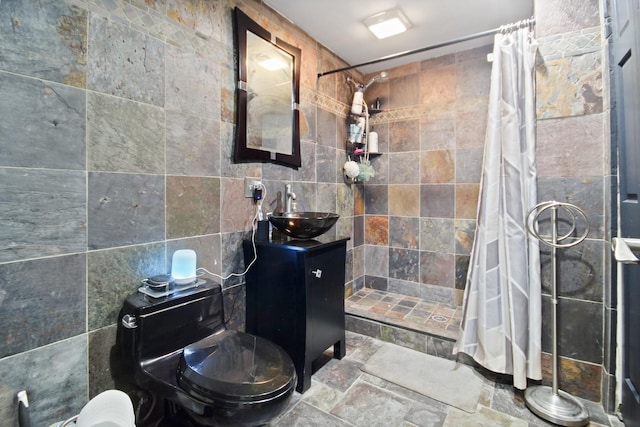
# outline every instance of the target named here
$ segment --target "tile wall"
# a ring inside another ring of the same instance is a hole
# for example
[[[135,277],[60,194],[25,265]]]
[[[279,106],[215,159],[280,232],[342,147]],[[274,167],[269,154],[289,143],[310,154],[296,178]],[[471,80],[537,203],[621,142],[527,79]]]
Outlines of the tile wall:
[[[388,82],[374,84],[364,95],[367,100],[380,99],[382,112],[372,116],[371,129],[378,132],[380,149],[384,154],[372,160],[376,173],[361,193],[363,210],[355,213],[362,216],[362,243],[355,251],[363,251],[365,260],[362,275],[365,286],[456,305],[461,305],[466,270],[475,226],[476,209],[482,162],[491,65],[486,60],[490,45],[388,70]]]
[[[115,342],[117,314],[125,297],[136,290],[141,278],[168,272],[171,254],[179,248],[196,249],[199,265],[219,275],[243,270],[241,243],[250,228],[254,205],[243,197],[244,176],[261,177],[268,189],[267,201],[270,205],[287,182],[292,182],[301,209],[339,212],[341,218],[332,233],[352,235],[353,190],[342,183],[341,170],[344,157],[343,124],[347,106],[338,94],[347,93],[339,76],[326,77],[316,86],[316,73],[346,65],[333,54],[256,0],[191,1],[187,0],[12,0],[0,2],[0,236],[0,420],[15,423],[15,392],[26,388],[30,396],[33,425],[44,425],[76,415],[89,398],[108,388],[125,388]],[[231,10],[237,5],[272,33],[302,49],[302,76],[303,166],[298,170],[267,164],[234,164],[231,159],[235,127],[235,71]],[[244,327],[244,288],[235,277],[224,282],[230,327]]]

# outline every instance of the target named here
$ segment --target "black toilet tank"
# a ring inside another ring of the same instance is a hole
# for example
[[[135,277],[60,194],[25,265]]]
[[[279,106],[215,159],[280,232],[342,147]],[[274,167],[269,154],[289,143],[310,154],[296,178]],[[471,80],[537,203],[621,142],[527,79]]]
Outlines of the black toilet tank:
[[[127,298],[120,313],[118,326],[121,349],[125,358],[138,362],[166,355],[208,336],[224,327],[224,318],[222,294],[220,284],[208,280],[198,279],[203,283],[196,287],[161,298],[153,298],[141,293],[133,294]]]

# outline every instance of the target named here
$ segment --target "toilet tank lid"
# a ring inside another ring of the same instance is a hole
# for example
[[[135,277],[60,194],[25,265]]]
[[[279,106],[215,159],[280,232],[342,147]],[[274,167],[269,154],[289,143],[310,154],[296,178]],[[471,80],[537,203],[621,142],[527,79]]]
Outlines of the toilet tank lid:
[[[202,279],[197,286],[187,288],[183,291],[176,292],[161,298],[153,298],[139,292],[130,295],[126,300],[124,306],[127,311],[135,314],[138,316],[160,311],[173,306],[202,298],[205,295],[212,295],[221,293],[221,284],[210,280]]]
[[[294,387],[296,382],[295,368],[291,359],[283,349],[263,338],[240,332],[225,330],[205,338],[184,348],[179,368],[178,381],[183,389],[201,398],[247,401],[262,400],[277,396]]]

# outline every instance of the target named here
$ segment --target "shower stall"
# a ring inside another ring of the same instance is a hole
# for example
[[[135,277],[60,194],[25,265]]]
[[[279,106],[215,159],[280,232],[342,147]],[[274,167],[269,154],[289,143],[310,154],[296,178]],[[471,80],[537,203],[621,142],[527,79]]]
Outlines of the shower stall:
[[[380,112],[370,117],[369,127],[378,134],[380,156],[370,159],[376,175],[362,185],[354,185],[353,276],[347,292],[347,329],[379,337],[439,356],[450,358],[458,335],[465,287],[476,223],[486,127],[491,63],[487,60],[493,46],[487,45],[386,70],[387,80],[370,85],[363,97],[370,107],[376,99],[380,100]],[[612,295],[606,286],[610,281],[606,253],[610,210],[602,194],[608,194],[610,170],[599,155],[585,155],[584,140],[594,145],[592,153],[600,153],[607,143],[592,135],[601,135],[602,124],[594,110],[585,109],[584,117],[559,105],[558,91],[583,93],[572,87],[559,87],[550,70],[560,70],[570,58],[597,58],[602,47],[590,45],[581,50],[566,53],[542,51],[538,59],[537,91],[538,133],[538,200],[569,200],[585,209],[594,229],[583,245],[562,255],[558,262],[559,278],[566,284],[560,290],[560,313],[572,323],[560,327],[560,364],[571,366],[578,377],[561,379],[561,387],[572,394],[595,401],[606,400],[605,408],[613,409],[613,393],[602,394],[601,381],[590,382],[589,378],[602,378],[611,385],[613,366],[603,364],[603,354],[612,354],[602,347],[613,330],[606,328],[603,336],[604,315],[615,325],[615,311],[608,305]],[[551,352],[548,328],[550,316],[550,251],[541,249],[543,336],[543,367],[550,367],[548,356]],[[597,74],[591,69],[572,70],[578,80],[597,86]],[[567,156],[586,159],[584,165],[569,161]],[[366,75],[356,80],[367,83],[375,75]],[[580,328],[581,334],[566,333],[572,328]],[[598,36],[599,27],[587,34]],[[579,96],[577,102],[592,102]],[[351,92],[344,100],[350,103]]]

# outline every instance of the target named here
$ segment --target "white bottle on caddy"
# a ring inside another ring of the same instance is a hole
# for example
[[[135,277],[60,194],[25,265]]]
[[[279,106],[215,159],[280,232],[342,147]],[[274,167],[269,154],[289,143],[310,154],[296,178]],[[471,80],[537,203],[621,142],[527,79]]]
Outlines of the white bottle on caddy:
[[[371,153],[378,153],[378,136],[377,132],[371,131],[368,136],[367,138],[368,152]]]
[[[354,94],[353,100],[351,108],[351,113],[357,115],[363,114],[362,113],[363,105],[363,85],[358,83],[356,92]]]

